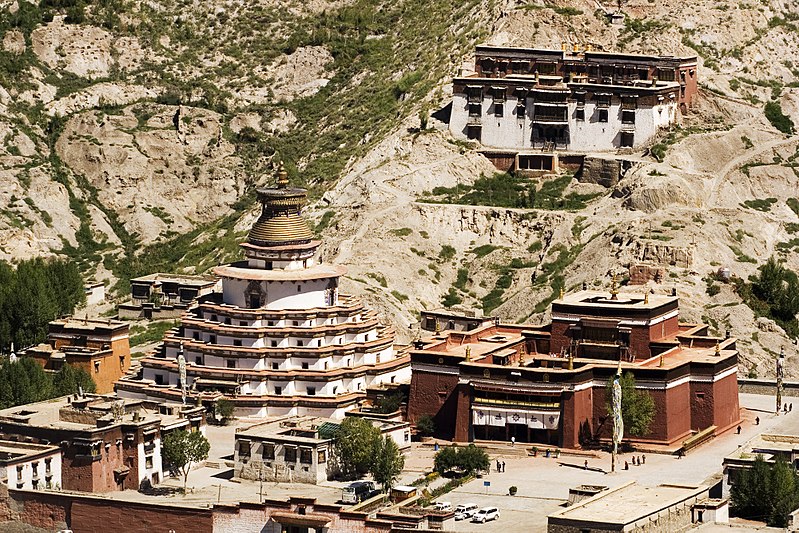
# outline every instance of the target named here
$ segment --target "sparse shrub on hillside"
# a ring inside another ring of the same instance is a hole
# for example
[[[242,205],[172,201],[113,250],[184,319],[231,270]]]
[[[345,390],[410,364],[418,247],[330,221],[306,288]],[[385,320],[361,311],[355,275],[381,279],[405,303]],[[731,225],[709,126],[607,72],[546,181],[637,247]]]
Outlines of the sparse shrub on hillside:
[[[780,103],[772,100],[766,103],[764,110],[766,117],[773,126],[782,133],[789,135],[793,134],[794,128],[793,122],[788,116],[783,113]]]
[[[786,268],[782,262],[772,257],[764,264],[759,267],[759,273],[746,281],[733,277],[736,287],[736,291],[743,300],[757,316],[765,316],[774,320],[790,335],[795,337],[799,335],[799,323],[795,317],[799,310],[799,278],[796,273]]]

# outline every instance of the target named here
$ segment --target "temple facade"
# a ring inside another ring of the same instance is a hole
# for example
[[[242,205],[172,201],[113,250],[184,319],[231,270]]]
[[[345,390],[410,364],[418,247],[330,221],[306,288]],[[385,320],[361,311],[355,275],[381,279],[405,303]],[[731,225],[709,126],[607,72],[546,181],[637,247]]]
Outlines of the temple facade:
[[[685,110],[693,104],[697,95],[697,57],[652,56],[585,51],[564,51],[484,46],[476,48],[474,72],[454,78],[450,131],[456,138],[477,140],[486,148],[513,150],[563,150],[580,152],[613,151],[622,148],[638,148],[647,145],[660,129],[677,123],[681,109]]]
[[[737,352],[734,338],[710,337],[705,324],[679,323],[679,297],[663,295],[621,294],[587,290],[559,297],[552,304],[552,323],[540,326],[486,324],[467,331],[447,330],[417,342],[411,353],[413,373],[408,412],[411,423],[426,415],[433,416],[439,436],[462,442],[477,440],[511,440],[572,448],[609,439],[611,427],[606,402],[607,382],[620,370],[633,373],[637,389],[648,391],[655,403],[655,415],[646,435],[625,435],[627,440],[673,447],[703,430],[718,434],[735,426],[740,422],[737,380]]]
[[[117,381],[117,390],[122,396],[181,400],[184,393],[195,399],[211,401],[223,395],[234,403],[237,416],[308,415],[339,419],[365,399],[367,387],[410,381],[410,360],[407,351],[394,351],[394,330],[380,322],[375,312],[364,307],[357,299],[339,293],[339,279],[347,272],[344,267],[320,263],[316,254],[319,244],[300,212],[306,200],[306,189],[290,188],[282,169],[276,187],[257,190],[262,212],[242,246],[246,260],[214,268],[214,273],[222,279],[222,292],[201,297],[197,306],[182,315],[181,326],[167,334],[161,347],[142,360],[140,374]],[[180,354],[185,362],[185,387],[181,386]]]

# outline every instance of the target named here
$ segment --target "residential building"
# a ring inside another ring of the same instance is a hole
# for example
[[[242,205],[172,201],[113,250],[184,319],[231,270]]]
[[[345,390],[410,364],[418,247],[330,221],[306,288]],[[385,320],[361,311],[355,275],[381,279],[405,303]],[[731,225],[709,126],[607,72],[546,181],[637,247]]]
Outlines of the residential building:
[[[772,464],[779,460],[783,460],[794,468],[799,468],[799,435],[761,434],[747,442],[732,453],[723,459],[723,479],[722,490],[723,495],[729,495],[730,488],[736,483],[738,477],[742,471],[751,468],[758,456],[762,457],[766,462]]]
[[[416,422],[422,415],[433,415],[440,436],[462,442],[478,439],[538,443],[572,448],[610,438],[605,390],[608,382],[620,370],[633,373],[637,388],[648,391],[655,403],[655,415],[646,436],[626,436],[626,440],[678,448],[683,440],[705,429],[717,434],[736,426],[740,421],[737,380],[737,352],[734,339],[710,336],[706,325],[679,323],[679,297],[654,294],[619,293],[615,288],[609,292],[586,290],[562,296],[552,302],[551,322],[542,326],[493,324],[466,331],[444,331],[416,342],[411,352],[412,376],[408,410],[409,421]]]
[[[177,318],[196,302],[198,298],[221,290],[221,282],[217,276],[209,275],[196,275],[156,273],[131,279],[131,302],[119,305],[118,310],[120,318],[139,318],[154,319]]]
[[[301,215],[307,190],[289,187],[285,171],[280,172],[277,187],[257,190],[263,210],[242,246],[246,260],[214,268],[214,273],[222,279],[222,293],[207,295],[181,317],[181,326],[167,335],[159,348],[141,361],[141,373],[118,381],[115,389],[126,397],[177,399],[181,398],[179,354],[185,358],[186,386],[191,397],[210,402],[222,395],[233,402],[238,416],[312,415],[339,419],[365,399],[367,387],[410,381],[409,358],[405,350],[394,351],[395,330],[381,323],[376,313],[364,307],[356,298],[339,294],[339,278],[346,273],[345,267],[320,263],[316,253],[320,244]]]
[[[646,533],[683,531],[691,528],[694,523],[712,521],[725,522],[727,502],[709,499],[709,488],[703,486],[661,485],[654,487],[641,486],[632,481],[606,491],[549,515],[547,521],[547,533],[617,532]]]
[[[625,54],[575,50],[571,52],[525,48],[478,46],[476,50],[474,72],[454,78],[450,131],[456,138],[477,140],[486,148],[522,151],[542,150],[548,152],[554,149],[581,152],[610,151],[622,148],[640,148],[651,142],[659,130],[678,123],[680,111],[692,106],[697,96],[697,58]],[[536,168],[542,161],[533,154],[530,158],[520,157],[518,169]]]
[[[18,489],[28,490],[51,489],[61,488],[61,449],[57,446],[5,440],[0,440],[0,480],[8,486]]]
[[[98,282],[94,281],[84,285],[84,289],[86,297],[86,305],[95,305],[105,301],[105,286],[103,282]]]
[[[335,435],[339,427],[339,421],[311,416],[287,416],[257,424],[237,432],[235,438],[235,477],[246,479],[279,482],[289,482],[317,484],[332,478],[341,472],[335,456]],[[381,435],[391,437],[401,450],[411,446],[409,423],[390,420],[374,419],[362,416],[380,430]]]
[[[57,443],[61,450],[61,485],[63,489],[98,493],[129,489],[138,490],[142,484],[158,484],[163,478],[161,451],[162,435],[180,428],[204,432],[205,423],[203,407],[181,407],[134,400],[122,400],[112,396],[88,395],[82,397],[76,395],[37,403],[0,410],[0,439],[47,445]]]
[[[430,332],[445,330],[454,330],[461,331],[474,329],[480,326],[495,323],[495,317],[483,316],[482,309],[471,309],[455,306],[451,309],[443,308],[429,311],[425,310],[421,310],[421,329]]]
[[[51,321],[48,326],[48,342],[26,349],[21,355],[35,359],[47,370],[56,372],[66,363],[83,369],[90,375],[96,384],[98,393],[103,394],[113,392],[114,383],[130,369],[129,325],[124,322],[108,319],[80,319],[73,317],[69,317]]]

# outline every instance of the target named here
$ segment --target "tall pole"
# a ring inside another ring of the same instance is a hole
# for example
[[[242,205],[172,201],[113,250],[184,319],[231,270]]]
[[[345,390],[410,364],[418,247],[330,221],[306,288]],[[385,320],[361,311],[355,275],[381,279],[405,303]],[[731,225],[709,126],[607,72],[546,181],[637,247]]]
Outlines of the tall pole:
[[[782,391],[783,387],[784,367],[784,347],[781,347],[781,351],[776,363],[777,364],[776,373],[776,413],[779,414],[782,404]]]
[[[621,358],[619,362],[616,375],[612,379],[612,415],[613,423],[611,472],[615,472],[616,462],[618,449],[618,445],[623,438],[624,429],[623,425],[622,406],[622,391],[620,383],[621,375]]]

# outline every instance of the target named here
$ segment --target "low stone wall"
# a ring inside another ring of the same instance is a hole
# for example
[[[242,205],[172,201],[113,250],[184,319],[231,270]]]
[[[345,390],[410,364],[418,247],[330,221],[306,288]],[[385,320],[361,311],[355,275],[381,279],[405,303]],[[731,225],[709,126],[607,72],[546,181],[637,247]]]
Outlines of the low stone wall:
[[[738,382],[739,392],[744,393],[764,395],[776,395],[776,380],[742,378],[738,378]],[[799,382],[783,382],[783,390],[782,395],[790,397],[799,396]],[[796,406],[799,408],[799,404]]]

